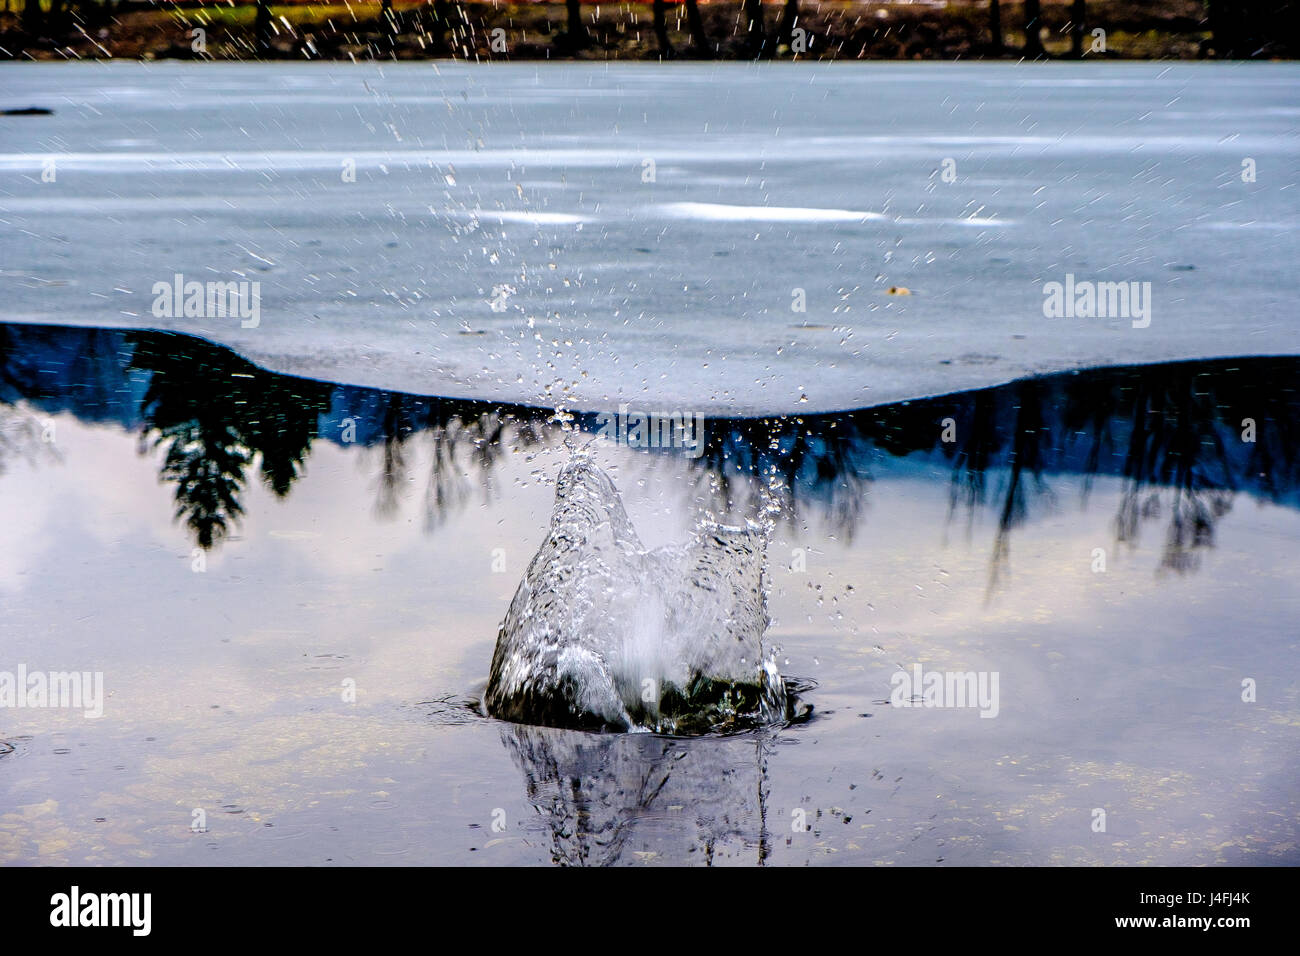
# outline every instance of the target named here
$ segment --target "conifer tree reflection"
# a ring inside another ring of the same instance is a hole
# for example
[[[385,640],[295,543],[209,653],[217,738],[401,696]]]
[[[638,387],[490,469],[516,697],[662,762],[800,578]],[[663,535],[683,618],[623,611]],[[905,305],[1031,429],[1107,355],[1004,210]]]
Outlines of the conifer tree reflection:
[[[218,347],[187,337],[158,331],[130,335],[133,350],[128,368],[146,371],[151,375],[140,409],[143,420],[142,445],[166,448],[161,476],[175,485],[176,518],[183,519],[200,547],[207,549],[226,536],[244,512],[240,500],[249,466],[258,458],[261,478],[277,496],[284,497],[298,477],[316,431],[318,416],[329,408],[330,386],[269,373]]]

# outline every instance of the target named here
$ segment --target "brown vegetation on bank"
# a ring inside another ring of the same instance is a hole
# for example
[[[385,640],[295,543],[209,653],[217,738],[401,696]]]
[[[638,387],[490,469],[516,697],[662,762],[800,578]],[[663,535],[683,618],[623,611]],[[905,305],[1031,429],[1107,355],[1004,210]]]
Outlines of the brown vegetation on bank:
[[[476,61],[544,60],[771,59],[1168,58],[1271,58],[1295,56],[1300,43],[1300,4],[1279,0],[1164,0],[1155,4],[1133,0],[1057,0],[885,3],[844,0],[690,0],[635,3],[453,2],[449,0],[395,0],[226,5],[191,3],[146,4],[121,0],[6,0],[0,19],[0,57],[53,60],[124,58],[355,60],[452,58]]]

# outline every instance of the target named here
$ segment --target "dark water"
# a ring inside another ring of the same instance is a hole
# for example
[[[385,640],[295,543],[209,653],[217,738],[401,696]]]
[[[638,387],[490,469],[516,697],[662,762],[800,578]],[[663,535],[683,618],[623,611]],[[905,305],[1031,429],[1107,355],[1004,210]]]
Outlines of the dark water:
[[[68,709],[0,709],[0,862],[294,863],[1300,863],[1300,712],[1296,622],[1300,617],[1300,359],[1254,358],[1099,369],[834,415],[706,420],[700,449],[635,449],[597,438],[598,416],[435,398],[278,376],[201,340],[165,333],[0,324],[0,669],[103,671],[107,699],[97,720]],[[491,721],[474,711],[505,607],[547,524],[555,475],[573,445],[593,441],[648,545],[681,539],[698,515],[738,520],[755,514],[763,487],[775,488],[781,509],[771,554],[770,642],[784,673],[809,681],[813,720],[775,731],[696,739],[560,731]],[[926,669],[999,675],[995,709],[903,707],[891,703],[893,674]]]

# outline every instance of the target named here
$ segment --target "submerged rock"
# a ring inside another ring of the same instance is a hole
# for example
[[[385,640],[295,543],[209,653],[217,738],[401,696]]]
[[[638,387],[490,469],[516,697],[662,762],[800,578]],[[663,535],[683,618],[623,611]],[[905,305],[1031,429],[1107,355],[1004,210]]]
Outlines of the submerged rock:
[[[548,535],[527,569],[500,629],[485,699],[488,714],[514,722],[594,730],[644,730],[674,734],[720,733],[789,719],[792,702],[774,662],[763,657],[762,637],[768,623],[764,585],[766,531],[754,524],[743,528],[703,523],[686,545],[646,551],[629,519],[615,485],[586,452],[578,452],[560,473]]]

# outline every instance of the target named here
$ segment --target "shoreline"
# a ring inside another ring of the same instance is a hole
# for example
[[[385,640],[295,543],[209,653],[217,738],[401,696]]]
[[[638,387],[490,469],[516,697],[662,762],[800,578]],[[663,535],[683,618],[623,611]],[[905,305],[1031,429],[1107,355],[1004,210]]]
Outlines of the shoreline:
[[[390,387],[347,378],[329,378],[299,370],[285,370],[257,355],[208,336],[155,326],[80,325],[0,318],[0,332],[16,326],[31,330],[34,336],[85,333],[88,337],[106,333],[124,336],[173,336],[209,350],[233,365],[247,365],[258,373],[311,386],[379,393],[413,400],[491,409],[521,416],[542,416],[557,412],[582,418],[597,418],[632,413],[661,414],[654,402],[633,404],[627,397],[612,403],[550,405],[506,396],[423,392],[407,387]],[[1258,352],[1164,357],[1147,360],[1090,361],[1071,367],[1053,365],[1017,376],[995,379],[974,386],[925,390],[849,407],[801,407],[782,411],[763,408],[729,408],[706,402],[689,403],[689,413],[709,422],[766,422],[790,419],[827,419],[843,416],[853,416],[890,407],[957,399],[975,392],[994,390],[1021,383],[1044,382],[1068,376],[1156,369],[1176,370],[1175,366],[1300,359],[1300,349],[1289,352]]]
[[[171,5],[164,9],[128,2],[79,9],[75,15],[42,13],[32,22],[21,12],[0,13],[0,59],[47,61],[94,59],[232,61],[253,60],[542,62],[553,61],[735,61],[938,60],[1105,59],[1110,60],[1293,59],[1300,50],[1297,25],[1260,7],[1254,27],[1247,15],[1216,23],[1212,6],[1192,0],[1165,0],[1157,5],[1122,0],[1086,3],[1083,30],[1074,29],[1072,2],[1044,2],[1035,37],[1020,3],[1000,5],[1000,41],[995,39],[988,5],[970,2],[938,5],[853,2],[756,3],[761,19],[752,29],[743,30],[741,2],[666,3],[662,35],[657,35],[653,3],[587,4],[575,6],[586,35],[572,36],[576,25],[564,3],[384,1],[358,4]]]

